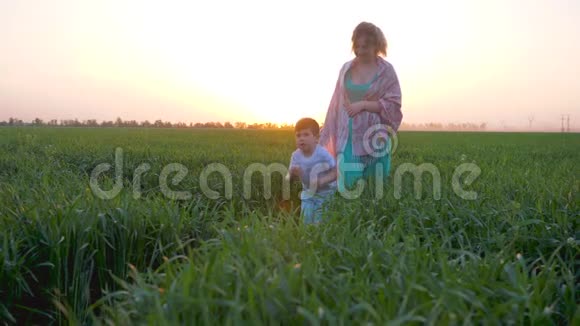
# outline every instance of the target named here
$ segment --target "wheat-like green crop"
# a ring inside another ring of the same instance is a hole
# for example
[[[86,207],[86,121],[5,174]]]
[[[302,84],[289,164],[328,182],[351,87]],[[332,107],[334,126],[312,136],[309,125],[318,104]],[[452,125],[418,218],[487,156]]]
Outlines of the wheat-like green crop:
[[[249,179],[243,177],[250,164],[287,164],[295,145],[292,131],[218,130],[47,128],[0,128],[0,319],[7,324],[136,324],[166,325],[185,324],[395,324],[574,324],[580,322],[580,243],[579,216],[580,134],[461,133],[400,132],[391,172],[381,197],[368,187],[358,199],[334,198],[320,225],[302,225],[299,215],[298,182],[291,185],[290,199],[283,197],[283,175],[273,173],[269,189],[263,190],[265,178],[258,173]],[[481,174],[469,185],[460,177],[460,186],[477,194],[475,199],[463,199],[453,188],[453,174],[461,163],[479,167]],[[425,172],[417,194],[412,173],[404,174],[396,188],[396,168],[409,164],[433,164],[440,178]],[[90,186],[91,173],[103,162],[112,167],[94,179],[103,190],[113,189],[119,172],[122,189],[111,199],[100,198]],[[204,180],[218,196],[210,198],[200,180],[213,164],[231,173],[231,197],[226,196],[228,181],[215,171]],[[170,163],[185,169],[183,179],[173,184],[174,174],[162,172]],[[166,176],[170,190],[188,193],[187,199],[170,198],[162,186]],[[115,170],[115,149],[122,148],[122,171]],[[140,181],[135,183],[136,170],[143,166]],[[439,196],[433,190],[433,183],[438,184]],[[244,194],[246,180],[251,191]]]

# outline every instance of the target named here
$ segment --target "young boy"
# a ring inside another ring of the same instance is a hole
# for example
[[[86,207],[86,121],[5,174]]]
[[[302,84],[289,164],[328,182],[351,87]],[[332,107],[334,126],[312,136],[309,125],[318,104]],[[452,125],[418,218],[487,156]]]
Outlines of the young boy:
[[[314,119],[308,118],[303,118],[298,121],[295,126],[295,133],[297,149],[293,152],[291,157],[288,177],[293,178],[298,178],[302,181],[303,190],[300,195],[301,201],[301,215],[303,216],[305,224],[318,223],[321,221],[322,209],[325,202],[328,199],[335,193],[337,187],[336,180],[337,176],[336,167],[336,161],[326,149],[318,144],[319,132],[319,125]]]

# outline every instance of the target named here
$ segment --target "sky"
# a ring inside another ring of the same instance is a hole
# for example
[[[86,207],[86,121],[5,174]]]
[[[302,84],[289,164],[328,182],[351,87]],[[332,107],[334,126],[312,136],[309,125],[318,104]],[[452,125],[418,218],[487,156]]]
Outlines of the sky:
[[[532,128],[537,129],[559,128],[561,114],[569,114],[573,129],[580,126],[580,0],[538,0],[342,1],[242,1],[54,0],[50,1],[0,0],[0,121],[15,117],[28,121],[38,117],[44,120],[57,119],[138,120],[184,122],[228,121],[293,123],[301,117],[310,116],[323,123],[341,64],[353,58],[350,40],[353,28],[361,21],[372,22],[382,29],[388,41],[388,60],[394,67],[402,87],[404,123],[440,122],[445,123],[467,122],[486,123],[491,127],[516,128],[529,127],[529,118],[533,117]]]

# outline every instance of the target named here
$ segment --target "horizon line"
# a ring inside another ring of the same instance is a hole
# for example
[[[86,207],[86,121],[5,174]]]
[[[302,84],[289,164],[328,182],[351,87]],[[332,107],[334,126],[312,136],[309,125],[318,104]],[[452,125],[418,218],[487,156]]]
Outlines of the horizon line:
[[[158,119],[151,121],[148,119],[138,121],[134,119],[123,120],[120,116],[113,120],[103,119],[53,119],[45,120],[38,118],[33,119],[29,122],[11,116],[8,120],[0,120],[0,126],[11,127],[27,127],[31,126],[44,127],[74,127],[97,128],[117,127],[118,128],[165,128],[188,129],[263,129],[290,129],[294,127],[295,123],[259,122],[250,123],[242,121],[227,121],[185,122],[181,121],[175,122]],[[580,128],[548,128],[504,127],[491,126],[486,122],[469,122],[427,122],[417,123],[403,122],[398,129],[400,131],[452,131],[475,132],[497,132],[562,133],[580,133]]]

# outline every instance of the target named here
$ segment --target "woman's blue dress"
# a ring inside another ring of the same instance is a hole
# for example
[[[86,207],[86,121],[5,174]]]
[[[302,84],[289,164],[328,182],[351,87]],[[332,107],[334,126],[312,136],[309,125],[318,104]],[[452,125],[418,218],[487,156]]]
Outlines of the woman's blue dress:
[[[348,129],[349,127],[349,133],[344,151],[338,158],[339,180],[338,185],[340,193],[346,189],[353,189],[358,179],[376,179],[376,177],[386,178],[390,174],[391,160],[391,154],[388,150],[386,154],[376,158],[371,155],[360,156],[354,155],[353,151],[352,136],[352,118],[349,118]],[[354,84],[351,79],[350,72],[347,71],[345,83],[346,89],[351,103],[363,100],[364,96],[377,76],[370,82],[365,84]],[[352,169],[345,170],[344,163],[349,163],[351,168],[356,166],[358,171],[351,171]],[[386,146],[390,146],[389,142]]]

